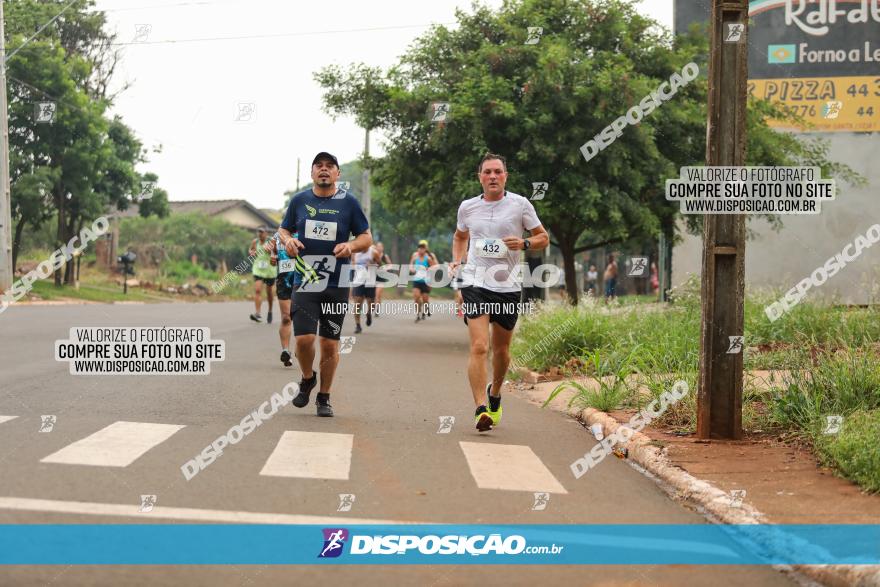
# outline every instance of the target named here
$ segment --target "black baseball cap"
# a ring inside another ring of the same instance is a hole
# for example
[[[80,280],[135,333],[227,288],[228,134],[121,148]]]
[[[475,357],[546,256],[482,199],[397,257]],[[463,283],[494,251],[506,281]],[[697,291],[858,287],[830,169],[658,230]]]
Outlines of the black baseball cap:
[[[337,158],[333,155],[327,152],[319,152],[313,160],[312,165],[313,166],[321,160],[325,160],[324,159],[332,161],[339,169],[339,164]]]

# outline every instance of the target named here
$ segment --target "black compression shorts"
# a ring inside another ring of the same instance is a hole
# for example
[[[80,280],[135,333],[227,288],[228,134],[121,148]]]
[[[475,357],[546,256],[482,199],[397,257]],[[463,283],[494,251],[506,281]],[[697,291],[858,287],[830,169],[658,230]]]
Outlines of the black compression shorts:
[[[521,299],[521,292],[497,292],[484,288],[469,286],[460,289],[463,301],[464,320],[466,324],[469,317],[473,319],[483,315],[488,315],[490,322],[495,322],[507,330],[513,330],[518,319],[518,309]]]
[[[328,339],[339,340],[341,334],[342,326],[348,308],[349,288],[328,287],[325,291],[309,292],[295,291],[292,297],[291,314],[295,336],[315,334]]]

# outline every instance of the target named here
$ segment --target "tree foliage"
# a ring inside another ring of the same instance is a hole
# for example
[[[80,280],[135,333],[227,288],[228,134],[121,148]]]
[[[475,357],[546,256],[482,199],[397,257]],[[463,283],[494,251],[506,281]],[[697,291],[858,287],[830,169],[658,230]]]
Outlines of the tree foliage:
[[[371,102],[368,118],[380,124],[388,134],[387,155],[376,164],[376,177],[397,210],[405,213],[414,228],[452,227],[459,202],[480,193],[476,172],[477,161],[488,150],[508,157],[508,190],[530,196],[533,182],[550,182],[545,200],[534,202],[540,217],[563,255],[568,297],[578,300],[573,258],[577,252],[638,237],[674,236],[679,204],[665,201],[664,180],[677,175],[680,166],[703,164],[705,157],[708,46],[705,33],[697,30],[675,38],[625,0],[506,0],[498,11],[478,4],[469,12],[457,11],[457,27],[436,26],[418,40],[381,81],[376,70],[364,65],[351,66],[345,76],[339,68],[327,68],[316,76],[327,92],[324,104],[336,112],[361,116],[362,100],[338,89],[340,85],[363,87],[369,75],[373,86],[383,87],[384,113],[379,115]],[[827,161],[827,145],[769,129],[765,118],[789,116],[767,103],[752,103],[748,123],[748,164],[778,165],[814,162],[831,171],[848,171]],[[692,61],[700,67],[701,75],[636,124],[625,128],[620,137],[588,162],[579,148]],[[450,102],[450,118],[442,124],[430,121],[431,102]],[[526,44],[529,27],[543,27],[539,43]]]

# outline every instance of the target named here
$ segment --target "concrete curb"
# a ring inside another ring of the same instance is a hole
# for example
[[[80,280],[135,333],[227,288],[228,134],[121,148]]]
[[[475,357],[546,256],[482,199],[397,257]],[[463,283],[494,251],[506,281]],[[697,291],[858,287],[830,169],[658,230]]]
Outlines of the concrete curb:
[[[667,491],[674,499],[686,502],[707,514],[714,521],[724,524],[760,524],[765,515],[745,501],[738,507],[731,507],[729,495],[711,484],[693,476],[668,460],[663,449],[651,444],[650,438],[640,432],[635,432],[624,445],[628,452],[628,459],[634,462],[658,479]],[[792,568],[797,572],[830,587],[859,587],[880,586],[880,567],[872,565],[799,565]],[[592,408],[587,408],[579,412],[573,409],[569,414],[585,423],[587,427],[600,422],[606,437],[612,435],[622,424],[608,414]],[[783,545],[789,548],[797,545]]]
[[[687,503],[716,523],[742,525],[767,523],[762,521],[767,516],[746,502],[737,507],[730,506],[730,496],[715,486],[694,476],[668,460],[665,449],[655,446],[649,437],[640,432],[634,432],[628,441],[618,445],[626,448],[628,452],[627,458],[648,472],[673,499]],[[880,565],[798,565],[793,567],[785,567],[829,587],[880,587]],[[589,428],[592,424],[601,423],[606,438],[612,435],[622,424],[606,413],[592,408],[567,410],[568,415],[583,422]],[[777,549],[782,547],[788,550],[803,550],[812,546],[807,544],[777,543],[761,544],[761,547]],[[540,374],[529,372],[524,379],[538,381]]]

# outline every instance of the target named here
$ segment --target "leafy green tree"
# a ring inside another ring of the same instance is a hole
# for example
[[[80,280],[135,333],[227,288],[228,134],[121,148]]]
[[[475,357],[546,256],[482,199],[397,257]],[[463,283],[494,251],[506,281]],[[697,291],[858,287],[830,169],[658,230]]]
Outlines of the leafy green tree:
[[[197,256],[200,263],[213,270],[219,269],[224,261],[227,267],[233,267],[248,257],[247,251],[253,235],[249,231],[231,224],[225,220],[200,214],[177,214],[164,218],[153,216],[124,218],[120,224],[120,248],[131,248],[138,256],[139,262],[151,266],[159,266],[166,262],[189,261],[193,255]]]
[[[68,3],[20,0],[7,3],[7,28],[11,57],[7,65],[10,83],[9,116],[11,175],[16,225],[37,227],[51,216],[57,217],[56,246],[61,247],[89,223],[112,207],[124,208],[138,181],[134,166],[143,159],[142,145],[119,118],[109,119],[107,113],[112,97],[107,97],[107,86],[118,56],[112,45],[113,35],[106,33],[103,13],[90,11],[94,4],[91,0],[76,1],[62,12]],[[35,115],[35,105],[41,103],[54,103],[54,115],[50,121],[40,122]],[[34,187],[49,178],[54,181],[38,207]],[[61,12],[60,17],[27,44],[23,44],[37,29]],[[64,266],[63,279],[70,284],[75,278],[73,264]],[[60,285],[63,275],[56,271],[55,282]]]
[[[160,218],[167,218],[170,214],[170,207],[168,203],[168,192],[161,188],[154,187],[150,196],[139,201],[139,215],[143,217],[156,216]],[[149,172],[143,175],[141,181],[154,183],[158,182],[158,176],[154,173]]]
[[[705,159],[707,82],[704,75],[680,88],[673,98],[622,132],[616,141],[587,162],[579,148],[692,61],[705,73],[708,50],[706,38],[698,32],[675,38],[655,22],[639,14],[634,4],[621,0],[506,0],[498,11],[476,4],[470,13],[458,12],[456,29],[437,26],[418,40],[377,85],[384,86],[385,114],[366,113],[388,132],[387,155],[377,163],[377,180],[394,199],[395,210],[404,210],[415,228],[452,227],[459,202],[480,192],[475,166],[486,150],[503,154],[508,159],[508,190],[530,196],[533,182],[550,182],[545,199],[533,203],[562,255],[569,298],[576,303],[579,288],[575,280],[574,262],[577,252],[638,238],[674,234],[679,207],[664,198],[664,178],[677,176],[679,166],[701,164]],[[783,116],[771,106],[757,106],[749,117],[750,164],[781,164],[813,158],[828,168],[827,149],[768,128],[765,116]],[[346,78],[339,68],[326,68],[317,76],[334,111],[359,114],[364,102],[337,90],[347,82],[358,88],[357,75],[376,77],[376,72],[361,64]],[[431,102],[450,102],[449,120],[438,125],[428,117]],[[543,27],[539,43],[527,44],[528,27]]]

